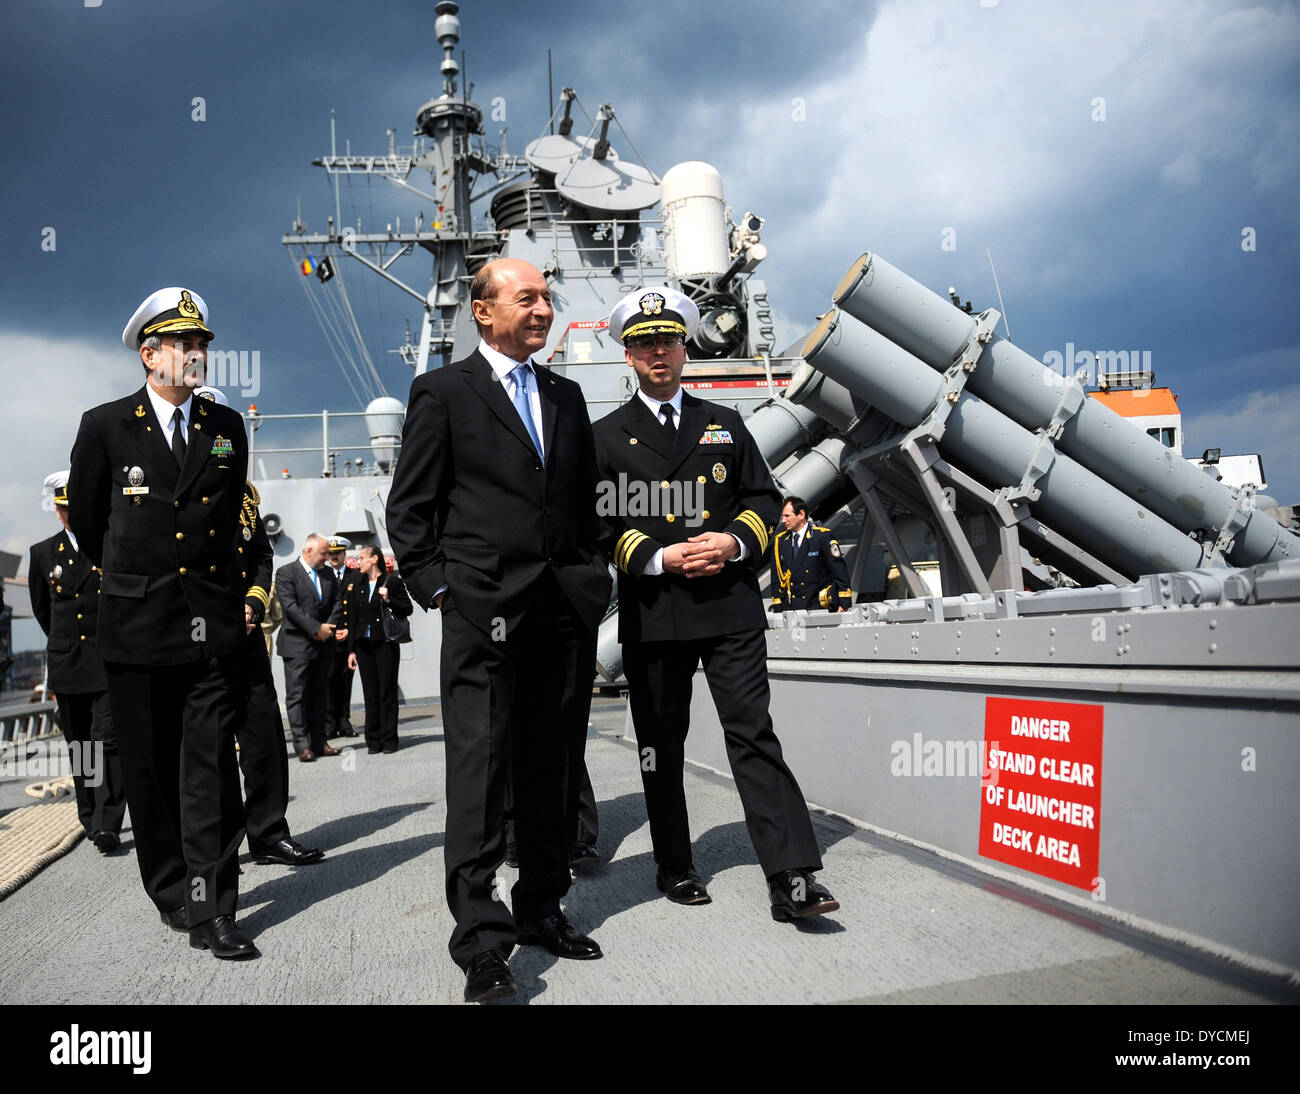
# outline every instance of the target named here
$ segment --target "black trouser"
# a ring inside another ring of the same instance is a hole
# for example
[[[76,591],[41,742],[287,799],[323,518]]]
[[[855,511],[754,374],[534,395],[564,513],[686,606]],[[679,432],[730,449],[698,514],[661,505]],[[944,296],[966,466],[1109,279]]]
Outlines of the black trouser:
[[[289,794],[289,765],[284,731],[269,658],[260,630],[256,629],[245,638],[243,653],[247,687],[247,714],[237,733],[239,744],[239,764],[244,778],[244,812],[249,850],[255,854],[291,836],[286,817]]]
[[[105,830],[119,835],[122,826],[126,802],[109,693],[105,690],[92,693],[57,692],[58,720],[70,754],[79,820],[88,835]]]
[[[176,665],[139,666],[105,663],[139,867],[146,892],[161,911],[186,906],[192,926],[218,915],[234,915],[237,898],[237,852],[245,834],[233,740],[244,706],[240,653]]]
[[[785,869],[821,869],[821,859],[803,795],[786,764],[770,718],[765,635],[761,629],[703,639],[668,642],[623,643],[623,656],[656,863],[680,873],[692,866],[690,834],[683,783],[684,743],[688,732],[693,676],[701,661],[718,712],[730,765],[742,803],[748,832],[766,877]]]
[[[580,844],[596,846],[599,833],[599,817],[595,795],[585,763],[585,747],[590,709],[590,688],[583,701],[580,693],[578,697],[581,710],[574,711],[575,718],[582,724],[575,727],[570,742],[570,749],[566,775],[567,831],[572,835],[571,852]],[[515,843],[512,796],[508,789],[507,800],[506,843]],[[595,663],[595,646],[593,637],[590,660]]]
[[[286,691],[285,706],[296,752],[309,748],[319,756],[326,742],[326,701],[328,654],[324,651],[317,651],[316,656],[309,658],[283,658],[283,665]]]
[[[327,738],[335,738],[351,730],[350,709],[354,672],[347,667],[348,657],[344,644],[331,639],[330,644],[327,692],[326,731]]]
[[[473,626],[456,608],[453,598],[444,599],[441,674],[447,773],[447,817],[444,847],[448,906],[456,922],[448,950],[463,969],[477,953],[491,949],[508,958],[517,938],[515,917],[534,919],[555,913],[569,885],[565,773],[570,751],[564,714],[572,712],[578,690],[590,691],[593,660],[585,655],[594,640],[577,620],[550,572],[540,578],[536,598],[521,621],[500,641]],[[514,916],[494,884],[496,869],[503,860],[507,770],[511,771],[520,876],[511,893]]]
[[[357,670],[361,678],[365,705],[365,740],[369,750],[395,750],[398,746],[398,673],[400,661],[399,643],[382,639],[359,638],[356,644]]]

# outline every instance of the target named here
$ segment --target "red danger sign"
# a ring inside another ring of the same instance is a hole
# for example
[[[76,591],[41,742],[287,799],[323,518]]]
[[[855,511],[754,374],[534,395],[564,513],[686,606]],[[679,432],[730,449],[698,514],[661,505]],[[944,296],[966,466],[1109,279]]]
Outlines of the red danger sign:
[[[1092,890],[1098,873],[1103,727],[1103,706],[987,697],[985,720],[986,777],[983,781],[980,820],[979,854],[1082,889]]]

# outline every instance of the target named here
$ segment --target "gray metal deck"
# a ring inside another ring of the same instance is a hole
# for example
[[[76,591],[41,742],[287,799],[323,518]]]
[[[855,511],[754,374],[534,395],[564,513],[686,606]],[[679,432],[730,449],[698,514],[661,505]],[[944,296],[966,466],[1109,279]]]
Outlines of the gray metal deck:
[[[1279,984],[1086,917],[1072,909],[856,828],[835,816],[815,817],[827,867],[821,876],[842,903],[842,911],[798,928],[771,922],[761,877],[730,780],[692,768],[686,778],[698,865],[715,900],[709,907],[678,907],[658,895],[635,752],[621,740],[625,706],[616,700],[596,700],[588,760],[601,811],[600,849],[611,861],[577,880],[566,903],[569,918],[600,941],[606,956],[597,962],[561,962],[537,947],[518,949],[511,962],[524,1001],[542,1003],[1249,1003],[1295,1001],[1295,994]],[[451,1003],[460,1001],[464,979],[445,952],[451,923],[442,898],[443,749],[436,707],[402,710],[403,749],[394,756],[353,755],[354,771],[336,759],[292,767],[291,827],[304,842],[329,849],[324,864],[299,870],[243,862],[239,921],[264,953],[259,961],[220,963],[162,926],[143,892],[132,854],[103,858],[83,842],[0,905],[0,1001],[10,1004],[277,1003]],[[28,802],[17,779],[0,783],[0,812]]]

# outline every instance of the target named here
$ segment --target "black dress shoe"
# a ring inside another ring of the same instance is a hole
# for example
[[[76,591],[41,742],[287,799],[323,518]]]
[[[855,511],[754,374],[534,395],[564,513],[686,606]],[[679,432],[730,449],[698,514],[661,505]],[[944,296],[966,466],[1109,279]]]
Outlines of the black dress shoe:
[[[338,737],[349,738],[356,738],[360,736],[360,733],[348,726],[337,734]]]
[[[477,1002],[514,996],[517,991],[517,984],[503,958],[496,951],[486,950],[472,958],[466,970],[467,976],[463,999],[467,1002]]]
[[[660,866],[657,872],[656,887],[672,902],[685,905],[699,905],[711,903],[711,898],[704,884],[693,868],[683,872],[672,871]]]
[[[382,749],[377,747],[367,747],[367,753],[371,755],[380,754],[382,751]]]
[[[189,929],[189,922],[187,909],[184,905],[179,908],[168,911],[160,911],[161,922],[177,933],[187,933]]]
[[[214,956],[221,959],[250,959],[261,955],[250,939],[239,930],[231,916],[221,915],[190,928],[189,943],[192,948],[211,950]]]
[[[576,868],[593,867],[603,863],[601,857],[595,847],[590,843],[578,842],[574,847],[570,857],[570,866]]]
[[[825,887],[816,881],[811,872],[804,870],[786,870],[772,876],[769,880],[769,892],[772,906],[771,913],[774,921],[787,922],[824,914],[839,909],[840,905]]]
[[[320,849],[306,848],[291,838],[285,838],[266,848],[253,852],[253,861],[258,864],[280,864],[290,866],[300,866],[319,862],[323,857],[323,853]]]
[[[382,748],[382,752],[385,754],[395,754],[398,750],[398,745],[391,745]]]
[[[118,848],[121,842],[118,834],[108,830],[100,830],[92,834],[92,841],[101,854],[108,854]]]
[[[541,945],[557,957],[579,960],[599,959],[603,956],[601,949],[594,940],[580,933],[567,919],[561,911],[533,923],[518,918],[517,923],[519,931],[518,942],[522,945]]]

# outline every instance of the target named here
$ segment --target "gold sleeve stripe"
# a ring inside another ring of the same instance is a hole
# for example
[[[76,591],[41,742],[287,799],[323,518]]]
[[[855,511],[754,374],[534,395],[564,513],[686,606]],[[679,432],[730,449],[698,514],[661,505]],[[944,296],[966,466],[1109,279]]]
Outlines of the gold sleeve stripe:
[[[254,586],[249,588],[245,598],[249,599],[253,599],[261,602],[264,607],[269,607],[270,596],[267,590],[258,586]]]
[[[745,523],[754,533],[758,541],[758,550],[760,554],[765,552],[769,539],[769,533],[765,524],[753,510],[745,510],[738,515],[737,519]]]
[[[650,538],[646,535],[634,529],[630,529],[621,536],[615,548],[615,565],[626,573],[631,556],[639,545]]]

